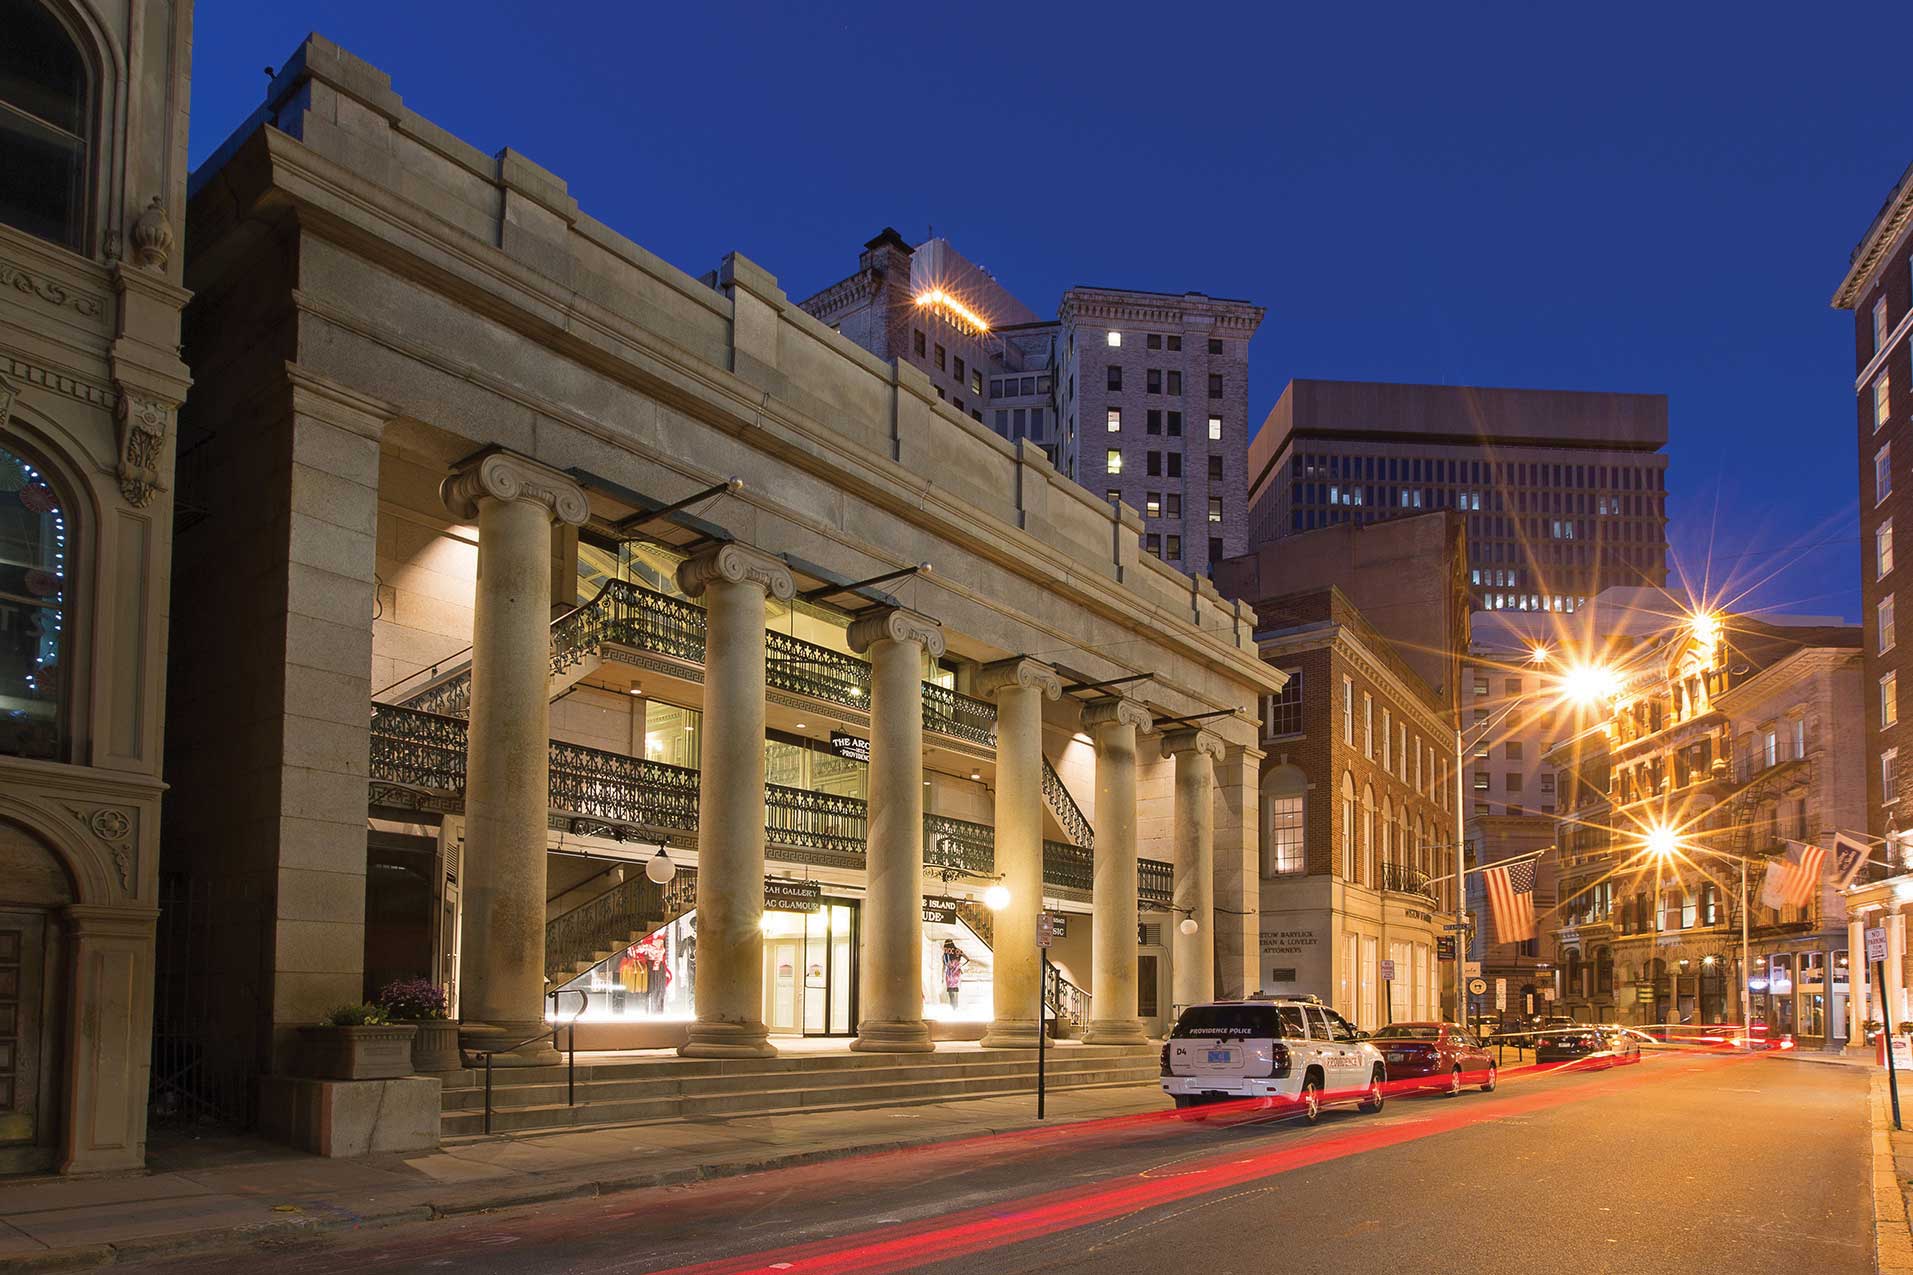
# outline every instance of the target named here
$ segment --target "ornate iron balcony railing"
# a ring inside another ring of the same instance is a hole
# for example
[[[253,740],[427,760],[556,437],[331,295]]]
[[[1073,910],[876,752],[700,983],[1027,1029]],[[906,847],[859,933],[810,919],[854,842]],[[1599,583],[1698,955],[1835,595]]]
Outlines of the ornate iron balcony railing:
[[[1088,893],[1093,887],[1093,853],[1085,847],[1060,841],[1046,840],[1043,846],[1044,863],[1043,876],[1046,885]]]
[[[1045,800],[1069,839],[1069,843],[1093,852],[1094,834],[1087,819],[1045,756],[1042,768],[1042,789]]]
[[[819,791],[769,784],[766,788],[766,836],[771,844],[863,856],[867,842],[867,804],[859,799]]]
[[[1173,899],[1172,864],[1149,859],[1138,859],[1138,893],[1141,901],[1167,907]]]
[[[871,666],[855,657],[772,630],[766,630],[766,683],[773,688],[851,707],[868,710]]]
[[[593,599],[556,620],[552,626],[552,658],[554,675],[600,651],[604,643],[611,642],[695,663],[704,662],[706,646],[706,618],[704,608],[624,580],[608,580]]]
[[[1063,976],[1054,964],[1047,966],[1045,981],[1045,1001],[1051,1013],[1059,1020],[1081,1027],[1089,1021],[1090,995]]]
[[[993,704],[961,694],[933,683],[925,682],[922,688],[924,729],[991,748],[995,748],[996,712]]]
[[[640,867],[633,865],[623,881],[547,923],[545,946],[546,974],[555,984],[565,982],[625,944],[664,922],[662,889],[647,879]]]
[[[1430,874],[1401,863],[1383,862],[1381,866],[1381,885],[1384,890],[1415,895],[1433,901],[1437,898]]]
[[[983,877],[994,876],[994,829],[990,826],[933,814],[925,814],[923,822],[925,867],[943,869]]]
[[[380,782],[453,793],[464,792],[466,769],[467,724],[462,718],[409,708],[374,703],[371,707],[370,778]]]
[[[550,803],[553,809],[618,822],[694,832],[699,824],[699,778],[698,771],[554,740],[550,744]]]

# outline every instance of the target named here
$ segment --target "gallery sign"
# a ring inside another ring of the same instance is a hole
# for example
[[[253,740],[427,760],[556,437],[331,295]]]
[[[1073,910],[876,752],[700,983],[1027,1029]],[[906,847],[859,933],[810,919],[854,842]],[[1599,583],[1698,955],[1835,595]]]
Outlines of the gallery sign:
[[[867,764],[870,759],[870,743],[869,739],[833,729],[828,741],[828,747],[830,751],[841,758]]]
[[[766,878],[764,888],[764,905],[766,910],[790,912],[813,913],[821,910],[821,884],[813,881],[802,881]]]

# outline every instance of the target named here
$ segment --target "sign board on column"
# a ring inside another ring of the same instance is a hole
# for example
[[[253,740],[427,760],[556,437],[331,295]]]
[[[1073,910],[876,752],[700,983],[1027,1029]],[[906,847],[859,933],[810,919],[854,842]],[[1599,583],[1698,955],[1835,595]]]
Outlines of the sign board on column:
[[[1465,976],[1472,977],[1481,975],[1482,971],[1482,962],[1478,960],[1468,960],[1463,962],[1463,972]]]
[[[1438,960],[1446,961],[1456,959],[1456,939],[1452,936],[1439,936],[1436,941],[1436,955]]]
[[[1497,1010],[1505,1010],[1507,1006],[1507,979],[1497,977],[1494,981],[1495,989],[1495,1001]]]
[[[1869,927],[1864,930],[1867,963],[1884,962],[1887,958],[1887,940],[1885,927]]]
[[[1392,982],[1395,978],[1395,962],[1391,960],[1382,960],[1379,965],[1380,979],[1385,982]]]
[[[1036,941],[1039,948],[1048,948],[1052,945],[1055,932],[1054,919],[1051,913],[1041,911],[1037,919]]]

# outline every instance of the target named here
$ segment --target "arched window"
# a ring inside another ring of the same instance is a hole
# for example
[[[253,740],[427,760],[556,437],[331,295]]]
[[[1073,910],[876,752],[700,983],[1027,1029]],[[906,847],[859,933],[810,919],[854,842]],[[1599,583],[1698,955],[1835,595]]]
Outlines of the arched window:
[[[1360,878],[1363,884],[1374,886],[1377,876],[1374,868],[1376,844],[1376,804],[1372,786],[1364,785],[1362,796],[1361,854],[1360,858],[1361,874]]]
[[[62,755],[64,675],[70,625],[69,514],[46,474],[26,457],[0,447],[0,754],[51,759]]]
[[[1263,831],[1262,843],[1263,875],[1269,877],[1306,872],[1305,827],[1306,776],[1298,767],[1285,764],[1274,768],[1263,778],[1261,796]]]
[[[1394,811],[1392,799],[1384,794],[1382,802],[1379,851],[1380,860],[1385,863],[1391,861],[1395,856],[1394,830]]]
[[[86,197],[90,167],[91,89],[85,60],[65,26],[39,0],[0,0],[0,118],[0,222],[83,253],[85,249]]]
[[[1358,847],[1357,842],[1356,795],[1352,775],[1346,771],[1342,783],[1342,806],[1341,829],[1342,855],[1342,875],[1345,880],[1355,880]]]

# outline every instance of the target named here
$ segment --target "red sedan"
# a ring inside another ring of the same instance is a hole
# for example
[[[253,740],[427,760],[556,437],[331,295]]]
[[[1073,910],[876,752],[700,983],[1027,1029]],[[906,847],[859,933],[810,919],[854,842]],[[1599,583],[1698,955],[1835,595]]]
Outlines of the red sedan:
[[[1496,1085],[1496,1065],[1490,1053],[1456,1024],[1437,1022],[1394,1023],[1371,1034],[1370,1042],[1384,1054],[1386,1073],[1392,1088],[1441,1088],[1450,1096],[1459,1095],[1468,1084],[1478,1085],[1483,1092],[1492,1092]]]

